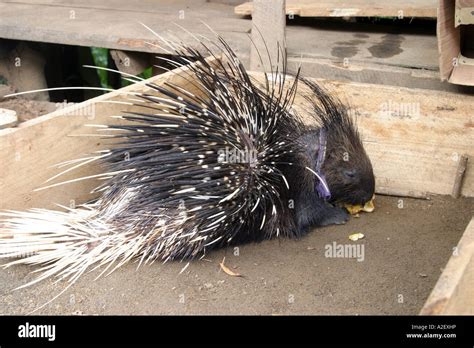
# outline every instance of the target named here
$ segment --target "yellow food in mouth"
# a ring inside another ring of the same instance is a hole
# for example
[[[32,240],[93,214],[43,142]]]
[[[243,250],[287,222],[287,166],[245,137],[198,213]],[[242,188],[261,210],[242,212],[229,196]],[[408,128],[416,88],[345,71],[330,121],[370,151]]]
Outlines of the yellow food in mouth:
[[[355,215],[362,211],[367,212],[373,212],[375,208],[374,201],[375,196],[373,196],[371,200],[367,202],[362,206],[363,205],[355,205],[345,204],[344,206],[351,215]]]

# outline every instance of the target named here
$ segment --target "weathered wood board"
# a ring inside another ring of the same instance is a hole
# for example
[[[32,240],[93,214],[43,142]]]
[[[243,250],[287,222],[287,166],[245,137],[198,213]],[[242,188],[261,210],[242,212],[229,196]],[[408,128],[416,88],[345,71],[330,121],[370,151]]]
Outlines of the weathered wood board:
[[[250,20],[240,18],[232,12],[233,7],[202,1],[176,1],[162,0],[137,2],[137,1],[115,0],[102,4],[89,0],[74,2],[70,0],[40,1],[25,0],[17,1],[0,2],[0,38],[94,47],[102,47],[119,50],[157,53],[167,53],[166,48],[159,44],[159,39],[139,23],[145,24],[161,36],[168,38],[178,38],[187,44],[199,48],[199,43],[193,37],[177,26],[181,26],[196,35],[202,35],[212,38],[213,34],[203,23],[208,25],[227,40],[240,57],[249,58],[251,45],[248,35],[251,31],[252,24]],[[379,30],[371,32],[368,26],[347,27],[335,27],[296,25],[291,22],[287,27],[286,37],[289,55],[295,57],[331,58],[341,60],[345,57],[352,62],[363,62],[388,66],[413,67],[420,69],[435,70],[438,64],[436,35],[413,33],[388,34]]]
[[[253,45],[251,46],[250,57],[250,69],[254,71],[264,71],[270,67],[272,71],[282,70],[282,65],[281,52],[286,45],[286,35],[285,30],[286,26],[285,5],[285,0],[255,0],[254,6],[256,10],[252,19],[252,29],[251,36]],[[262,54],[264,52],[268,52],[268,55]]]
[[[472,219],[452,255],[420,313],[424,315],[435,315],[439,314],[450,315],[474,315],[474,219]]]
[[[349,103],[358,120],[367,151],[372,160],[377,181],[377,191],[384,193],[416,195],[428,193],[450,194],[454,183],[458,157],[463,153],[474,159],[474,130],[472,116],[473,97],[441,92],[341,82],[319,81],[326,87]],[[122,93],[145,90],[145,86],[134,85],[85,102],[77,105],[75,111],[64,109],[21,124],[18,128],[0,130],[1,196],[0,209],[21,209],[33,207],[51,207],[56,203],[68,205],[72,200],[80,204],[90,197],[87,193],[98,184],[96,180],[78,182],[42,191],[32,191],[42,186],[46,180],[60,171],[54,165],[61,162],[83,157],[106,146],[107,139],[95,137],[78,137],[78,135],[91,133],[91,129],[84,125],[116,122],[108,116],[119,115],[129,109],[131,105],[111,103],[109,101],[123,101]],[[184,73],[172,72],[150,79],[159,84],[167,80],[193,91],[192,81]],[[466,196],[474,196],[474,176],[473,161],[469,161],[461,193]],[[99,167],[89,166],[65,175],[62,180],[98,173]],[[297,97],[296,106],[305,107],[302,99]],[[253,73],[254,78],[262,78],[261,73]]]
[[[466,153],[473,159],[474,143],[472,113],[474,97],[422,90],[319,80],[321,84],[350,103],[354,114],[358,117],[358,122],[368,153],[372,160],[377,178],[377,190],[392,193],[450,193],[456,169],[456,154]],[[88,192],[98,184],[97,180],[80,181],[40,191],[33,191],[44,185],[46,180],[58,173],[57,163],[84,157],[94,152],[108,147],[110,140],[98,137],[80,136],[92,132],[88,124],[111,124],[119,121],[109,116],[119,115],[132,107],[123,103],[125,94],[145,91],[148,87],[136,84],[122,89],[23,123],[19,127],[0,130],[0,209],[54,208],[56,204],[77,205],[94,197]],[[447,314],[458,313],[472,314],[473,303],[474,261],[472,255],[474,236],[474,221],[472,221],[458,245],[458,254],[450,260],[434,291],[421,314]],[[196,93],[188,68],[154,77],[149,80],[161,85],[167,81]],[[61,177],[61,181],[99,173],[101,168],[97,164],[85,166]],[[474,172],[471,160],[464,182],[463,195],[474,196]],[[295,107],[304,113],[305,104],[300,96],[295,101]],[[262,80],[262,73],[251,73],[255,79]]]
[[[140,23],[147,25],[157,33],[169,39],[177,37],[191,45],[199,46],[195,39],[179,27],[180,25],[196,35],[212,36],[212,32],[203,23],[235,42],[233,47],[240,48],[243,43],[248,51],[250,47],[246,35],[250,28],[250,21],[239,18],[232,13],[232,6],[214,3],[209,3],[204,0],[185,1],[159,0],[152,1],[134,0],[112,0],[100,3],[92,0],[34,0],[12,1],[7,0],[0,2],[0,38],[93,47],[102,47],[120,50],[156,53],[166,53],[166,47],[162,47],[158,38]]]
[[[193,37],[177,26],[181,26],[194,34],[213,38],[212,33],[203,22],[225,38],[245,65],[249,67],[251,44],[249,37],[252,21],[235,15],[233,6],[199,0],[164,0],[142,1],[113,0],[101,3],[91,0],[74,1],[70,0],[5,0],[0,3],[0,38],[91,47],[103,47],[116,50],[144,52],[159,54],[166,53],[166,49],[159,45],[159,39],[139,23],[144,23],[160,35],[169,38],[176,37],[189,45],[199,48],[199,44]],[[293,67],[302,60],[305,75],[315,77],[440,90],[456,90],[457,86],[441,82],[438,73],[438,53],[436,35],[411,29],[395,34],[387,34],[394,28],[383,26],[371,26],[347,23],[340,24],[336,27],[317,22],[313,25],[302,25],[289,20],[286,27],[287,52]],[[349,64],[343,66],[345,59]]]
[[[430,193],[443,194],[452,194],[457,168],[461,155],[466,154],[470,159],[474,159],[474,116],[472,112],[474,105],[474,96],[469,96],[443,92],[355,83],[317,80],[334,94],[340,96],[351,108],[350,112],[355,116],[367,151],[372,161],[376,178],[376,192],[406,196],[423,197]],[[468,160],[461,193],[466,196],[474,196],[474,160]],[[296,107],[304,114],[304,99],[298,96],[295,100]],[[261,74],[254,73],[254,77],[261,80]]]
[[[451,194],[458,162],[462,154],[467,154],[469,158],[461,195],[474,196],[474,117],[472,113],[474,106],[474,96],[461,95],[428,90],[388,87],[350,83],[334,83],[335,90],[347,99],[357,117],[367,151],[372,160],[377,181],[378,193],[428,193]]]
[[[436,18],[437,14],[437,0],[393,0],[389,2],[385,2],[374,0],[355,0],[351,1],[343,0],[327,0],[323,1],[307,0],[286,0],[286,13],[306,17],[397,17],[401,16],[406,17],[419,17]],[[235,8],[235,13],[241,15],[251,15],[253,11],[253,5],[251,1],[240,5]]]

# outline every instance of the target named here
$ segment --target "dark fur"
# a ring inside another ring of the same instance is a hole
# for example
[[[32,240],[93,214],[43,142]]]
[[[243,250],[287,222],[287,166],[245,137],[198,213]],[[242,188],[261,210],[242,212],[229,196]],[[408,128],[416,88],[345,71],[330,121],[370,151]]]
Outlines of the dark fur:
[[[314,227],[345,223],[349,218],[347,211],[339,206],[346,204],[358,204],[362,205],[370,200],[374,194],[375,182],[371,163],[366,153],[354,122],[347,112],[347,107],[338,99],[330,94],[317,84],[301,77],[300,81],[308,87],[311,92],[305,96],[313,110],[308,111],[314,118],[319,127],[307,128],[300,126],[301,133],[298,137],[299,155],[296,160],[297,166],[282,166],[281,170],[289,181],[290,193],[282,187],[282,192],[287,193],[281,198],[286,202],[293,200],[294,209],[284,209],[285,215],[281,216],[280,223],[292,232],[286,234],[291,237],[300,237]],[[332,196],[329,203],[321,199],[315,189],[318,179],[310,172],[302,168],[306,166],[316,171],[316,165],[319,148],[319,133],[321,128],[325,129],[327,136],[327,145],[326,156],[322,170],[327,180]],[[257,225],[251,220],[243,230],[255,230]]]
[[[356,127],[353,120],[347,113],[347,108],[343,103],[316,84],[310,81],[305,80],[304,83],[309,86],[314,96],[311,98],[314,111],[322,121],[322,126],[325,130],[328,138],[327,143],[327,155],[322,169],[328,181],[332,194],[331,203],[363,204],[369,201],[373,196],[375,183],[372,166],[369,158],[366,153]]]

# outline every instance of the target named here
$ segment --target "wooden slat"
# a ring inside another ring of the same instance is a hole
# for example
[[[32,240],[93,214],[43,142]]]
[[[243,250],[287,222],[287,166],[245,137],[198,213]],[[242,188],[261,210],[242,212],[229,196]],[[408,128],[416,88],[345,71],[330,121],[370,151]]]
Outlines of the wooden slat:
[[[466,154],[474,159],[474,128],[470,119],[474,97],[441,92],[363,84],[321,81],[322,84],[347,101],[358,116],[358,121],[367,150],[373,162],[379,192],[390,193],[429,193],[450,194],[453,185],[457,166],[456,155]],[[20,127],[0,131],[0,157],[1,169],[0,180],[1,194],[0,209],[23,209],[31,207],[51,208],[55,203],[68,204],[72,199],[80,203],[90,198],[88,192],[98,183],[94,181],[76,183],[42,191],[32,192],[59,171],[53,165],[64,161],[83,157],[106,146],[101,138],[79,137],[70,136],[92,132],[83,125],[94,123],[101,124],[113,122],[108,116],[121,114],[131,106],[103,102],[111,100],[121,100],[120,91],[143,91],[143,86],[133,85],[118,91],[79,104],[82,110],[93,107],[95,117],[91,119],[76,114],[64,115],[64,110],[23,123]],[[383,103],[396,103],[408,103],[421,111],[399,116],[382,113]],[[474,161],[469,161],[462,189],[462,195],[474,196]],[[158,83],[169,79],[183,87],[193,90],[192,86],[183,78],[183,74],[171,72],[152,79]],[[94,165],[64,176],[64,180],[97,173],[100,169]],[[296,106],[304,107],[303,99],[297,98]],[[255,78],[262,78],[262,73],[254,73]]]
[[[474,218],[473,218],[464,233],[442,273],[437,283],[426,302],[420,313],[424,315],[436,315],[440,314],[451,315],[474,315]]]
[[[286,47],[285,36],[286,19],[285,16],[285,0],[255,0],[254,4],[256,8],[252,21],[252,30],[251,34],[253,45],[251,46],[250,61],[250,69],[254,71],[275,71],[277,68],[282,71],[282,53]]]
[[[286,11],[287,14],[292,14],[304,17],[383,17],[387,16],[392,17],[398,17],[401,15],[404,17],[425,17],[436,18],[437,14],[437,0],[395,0],[384,2],[376,0],[355,0],[351,1],[345,0],[327,0],[323,1],[307,0],[287,0]],[[253,2],[247,2],[234,8],[237,15],[252,15],[253,9]]]
[[[59,7],[33,4],[0,3],[0,38],[84,46],[91,47],[102,47],[127,51],[167,53],[161,46],[153,46],[146,43],[159,44],[159,39],[138,23],[142,22],[158,33],[166,37],[170,31],[188,45],[200,47],[194,38],[178,28],[173,22],[182,26],[196,35],[203,35],[212,38],[213,34],[202,24],[201,20],[208,24],[229,42],[240,58],[249,59],[251,43],[247,35],[251,29],[251,21],[234,17],[232,7],[215,4],[204,4],[199,9],[191,2],[189,9],[185,8],[184,19],[179,19],[180,6],[176,5],[169,7],[161,4],[159,0],[156,7],[162,10],[162,14],[143,12],[127,12],[120,8],[102,9],[74,7]],[[335,63],[342,62],[343,58],[349,59],[349,65],[360,63],[374,64],[383,67],[398,67],[417,68],[413,74],[422,70],[436,70],[438,66],[438,54],[436,36],[421,33],[389,34],[382,32],[371,31],[371,27],[365,26],[338,28],[323,25],[317,26],[292,25],[287,27],[286,36],[289,55],[293,57],[328,59]],[[70,11],[75,11],[75,19],[69,19]]]
[[[213,38],[213,34],[201,21],[205,22],[229,42],[245,66],[249,67],[251,42],[248,37],[251,29],[251,21],[235,15],[233,6],[207,2],[203,0],[172,1],[168,0],[114,0],[100,3],[92,0],[14,0],[0,3],[0,38],[105,48],[127,51],[166,53],[164,49],[147,43],[158,44],[157,38],[138,23],[145,23],[162,36],[172,33],[188,45],[200,48],[195,38],[178,28],[175,23],[195,34]],[[330,79],[342,79],[367,83],[376,83],[421,88],[448,90],[457,87],[438,81],[438,54],[436,36],[417,33],[390,34],[375,31],[372,26],[344,24],[343,28],[320,23],[316,26],[298,25],[293,24],[286,27],[286,40],[291,66],[295,67],[301,59],[307,67],[303,71],[306,75]],[[72,10],[74,14],[74,19],[69,18]],[[349,63],[343,66],[344,59]],[[385,76],[389,69],[390,77]]]
[[[351,108],[351,112],[356,114],[366,149],[372,161],[376,178],[376,190],[381,193],[408,196],[425,196],[430,193],[443,194],[451,194],[460,157],[465,153],[469,158],[474,159],[474,125],[472,121],[472,107],[474,103],[474,96],[461,95],[452,93],[366,84],[318,80],[333,93],[340,96]],[[465,196],[474,196],[474,160],[468,161],[461,193]],[[297,96],[295,103],[298,109],[304,114],[304,100]],[[257,79],[262,80],[261,74],[256,73],[252,75]]]
[[[236,17],[233,13],[231,6],[213,3],[208,3],[204,0],[186,1],[156,0],[152,1],[134,0],[114,0],[100,3],[96,1],[88,0],[75,1],[71,0],[24,0],[18,1],[0,2],[0,38],[94,47],[102,47],[120,50],[160,53],[166,53],[166,49],[160,47],[158,38],[139,23],[144,23],[158,33],[168,38],[171,33],[198,49],[199,45],[193,37],[177,26],[182,26],[196,35],[212,36],[212,32],[203,23],[207,24],[214,30],[229,38],[242,37],[234,46],[241,49],[239,42],[248,46],[246,36],[250,29],[250,22]]]
[[[451,92],[462,92],[465,87],[447,83],[440,80],[439,71],[420,69],[414,69],[403,67],[396,67],[350,60],[350,65],[345,67],[342,59],[336,62],[330,59],[305,58],[297,57],[289,57],[288,61],[290,67],[297,67],[301,65],[304,76],[315,77],[331,80],[348,81],[360,83],[387,85],[421,89],[441,90]]]
[[[459,158],[465,153],[474,160],[474,125],[472,121],[472,108],[474,104],[474,97],[442,92],[403,88],[388,87],[351,83],[334,83],[335,91],[347,99],[357,116],[366,149],[373,162],[378,190],[382,192],[394,193],[403,192],[451,194],[453,187]],[[474,196],[474,161],[470,160],[468,164],[461,193],[466,196]],[[397,114],[396,104],[404,104],[399,110],[411,108],[413,112]],[[392,115],[388,112],[384,112],[386,106],[392,111]]]
[[[455,28],[454,17],[455,9],[454,2],[448,1],[440,1],[439,8],[439,17],[437,21],[437,34],[439,54],[439,62],[440,76],[442,80],[448,80],[455,65],[454,59],[458,58],[460,50],[460,30]]]
[[[241,58],[249,59],[251,43],[248,37],[251,29],[251,21],[235,17],[230,6],[190,1],[185,7],[182,2],[172,5],[163,0],[156,0],[154,7],[148,2],[132,11],[128,11],[129,7],[126,0],[115,1],[107,4],[110,8],[87,8],[94,5],[84,1],[71,3],[57,0],[54,5],[34,3],[30,0],[19,3],[0,3],[0,38],[84,46],[91,47],[102,47],[127,51],[166,53],[164,49],[146,43],[158,44],[158,39],[138,23],[142,22],[164,37],[170,32],[187,44],[200,47],[194,38],[178,28],[174,23],[182,26],[196,35],[203,35],[212,38],[212,33],[201,21],[205,22],[226,39]],[[436,70],[438,66],[436,36],[422,33],[406,33],[398,35],[372,31],[370,26],[346,27],[342,29],[323,25],[317,26],[291,25],[287,27],[287,44],[290,56],[297,57],[329,59],[336,63],[347,57],[350,63],[367,63],[395,67],[416,67],[415,73],[421,69]],[[74,19],[70,19],[70,11],[74,11]],[[183,19],[178,18],[181,10],[184,15]],[[148,12],[152,9],[160,13]]]

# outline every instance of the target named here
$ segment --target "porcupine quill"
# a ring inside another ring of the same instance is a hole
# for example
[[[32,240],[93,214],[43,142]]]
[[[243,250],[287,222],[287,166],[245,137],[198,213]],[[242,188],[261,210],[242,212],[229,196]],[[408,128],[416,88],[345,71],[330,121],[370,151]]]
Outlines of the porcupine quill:
[[[282,54],[282,70],[271,71],[263,85],[252,79],[227,42],[218,35],[216,42],[207,43],[199,38],[202,54],[197,49],[165,39],[155,33],[168,47],[175,60],[161,58],[177,68],[188,67],[187,79],[200,91],[199,96],[167,81],[163,86],[141,80],[151,91],[132,95],[131,103],[149,112],[135,111],[124,113],[121,117],[131,123],[119,126],[104,126],[119,143],[106,151],[62,164],[70,167],[53,178],[87,164],[98,162],[105,170],[98,176],[106,181],[93,191],[102,193],[96,201],[63,211],[36,209],[2,212],[3,231],[14,238],[0,238],[0,258],[18,258],[3,265],[8,267],[18,264],[37,265],[40,275],[23,288],[50,277],[69,281],[68,288],[87,270],[102,269],[97,278],[110,273],[133,258],[140,263],[201,258],[211,249],[249,241],[258,241],[279,236],[293,238],[301,237],[312,227],[344,223],[348,218],[347,212],[335,205],[344,203],[362,204],[370,200],[374,192],[374,178],[370,161],[366,154],[354,123],[343,104],[317,84],[301,77],[299,68],[294,75],[287,75],[286,57]],[[313,126],[306,126],[292,107],[295,95],[303,95],[310,105],[308,112],[315,121]],[[213,66],[205,59],[205,55],[216,56],[211,46],[226,58]],[[124,74],[126,79],[137,82],[131,75]],[[298,84],[304,85],[306,92],[300,92]],[[230,160],[229,155],[246,160]],[[129,160],[124,160],[124,153],[129,154]]]

